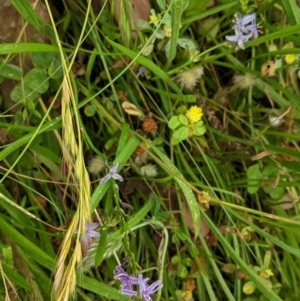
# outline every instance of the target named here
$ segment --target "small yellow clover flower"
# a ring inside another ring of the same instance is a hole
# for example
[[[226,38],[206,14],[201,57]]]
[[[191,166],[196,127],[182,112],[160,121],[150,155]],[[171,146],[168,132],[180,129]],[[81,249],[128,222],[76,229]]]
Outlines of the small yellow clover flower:
[[[284,59],[287,64],[293,64],[296,60],[297,58],[295,54],[288,54],[284,56]]]
[[[190,123],[195,123],[201,120],[202,115],[203,117],[203,112],[201,108],[197,106],[191,106],[187,112],[186,111],[186,116],[188,119]]]

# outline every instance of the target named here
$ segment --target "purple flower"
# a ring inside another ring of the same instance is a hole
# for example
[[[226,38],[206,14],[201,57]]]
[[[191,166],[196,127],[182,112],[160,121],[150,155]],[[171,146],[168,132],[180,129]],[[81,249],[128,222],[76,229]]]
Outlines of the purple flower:
[[[81,234],[80,239],[81,244],[83,244],[86,246],[90,246],[93,238],[98,238],[100,237],[100,233],[94,230],[98,228],[99,224],[100,223],[89,223],[89,221],[86,225],[86,230],[85,234]],[[76,233],[78,232],[77,230]]]
[[[237,45],[240,49],[245,49],[244,43],[249,42],[247,41],[251,38],[251,34],[245,35],[244,35],[237,31],[235,31],[235,35],[231,36],[227,36],[225,37],[227,41]]]
[[[234,29],[235,29],[247,35],[247,34],[251,33],[251,37],[256,38],[258,37],[258,32],[256,22],[256,14],[254,13],[246,15],[242,17],[240,13],[237,13],[237,15],[236,19],[234,23]]]
[[[133,285],[137,285],[138,284],[138,280],[137,277],[132,276],[128,275],[121,266],[117,266],[115,269],[114,274],[114,279],[116,279],[120,280],[121,284],[121,293],[132,297],[137,295],[137,292],[133,290]]]
[[[138,71],[136,75],[138,78],[141,77],[145,77],[148,71],[145,67],[141,66],[138,68]]]
[[[143,277],[140,273],[138,276],[138,280],[140,297],[145,301],[152,301],[151,295],[163,287],[163,284],[161,280],[158,280],[148,286],[147,284],[148,278],[144,279],[143,278]]]
[[[229,36],[225,36],[226,40],[237,45],[239,48],[243,49],[245,48],[244,43],[248,42],[250,38],[257,38],[258,36],[258,32],[256,22],[256,14],[254,13],[243,16],[239,13],[237,13],[234,23],[233,28],[235,32],[235,35]]]
[[[121,282],[121,293],[125,295],[127,295],[131,297],[135,297],[138,295],[145,301],[152,301],[151,295],[163,287],[163,284],[161,280],[158,280],[148,286],[146,282],[150,279],[148,278],[143,278],[142,274],[139,274],[138,277],[132,276],[127,274],[124,270],[122,266],[117,266],[115,269],[114,274],[114,278],[120,280]]]
[[[115,180],[123,181],[123,177],[117,173],[118,168],[119,164],[120,163],[117,163],[113,166],[111,167],[105,162],[106,165],[109,170],[108,174],[104,176],[100,182],[101,183],[105,183],[112,178]]]

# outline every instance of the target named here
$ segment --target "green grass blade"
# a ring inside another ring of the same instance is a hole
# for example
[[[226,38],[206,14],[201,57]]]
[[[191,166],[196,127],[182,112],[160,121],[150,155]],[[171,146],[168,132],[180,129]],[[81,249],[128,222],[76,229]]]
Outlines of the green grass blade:
[[[267,300],[272,301],[283,301],[272,289],[268,287],[262,282],[262,278],[258,276],[254,269],[249,266],[241,257],[237,255],[235,251],[223,235],[216,226],[206,214],[207,213],[203,212],[203,217],[205,221],[214,234],[218,239],[220,243],[226,251],[235,262],[248,276],[255,284],[256,288],[262,293]]]
[[[149,59],[142,56],[138,53],[130,49],[126,48],[126,47],[107,38],[108,43],[112,45],[115,49],[119,50],[122,54],[129,57],[136,62],[142,65],[152,72],[157,76],[163,80],[166,81],[170,81],[169,77],[158,65],[154,63],[150,60]]]
[[[54,45],[41,43],[8,43],[6,44],[1,44],[0,51],[0,55],[11,54],[25,53],[40,52],[58,52],[58,48]]]
[[[28,1],[11,0],[11,2],[15,8],[24,19],[30,24],[38,31],[42,30],[41,29],[41,21],[36,12],[30,4],[30,2]]]
[[[183,193],[187,202],[192,218],[194,226],[195,236],[199,236],[199,229],[198,225],[200,225],[200,209],[198,203],[192,190],[182,176],[181,172],[179,171],[173,163],[161,150],[156,147],[153,146],[152,149],[153,151],[157,156],[161,162],[159,163],[164,166],[166,171],[171,175],[179,186]]]
[[[177,41],[179,37],[179,33],[181,25],[181,17],[183,10],[183,0],[173,0],[172,5],[171,12],[172,16],[171,27],[171,31],[172,33],[170,41],[170,47],[167,59],[168,59],[168,61],[167,65],[169,66],[171,62],[172,62],[176,55],[177,43]]]
[[[13,227],[12,225],[8,224],[2,216],[0,216],[0,228],[5,230],[6,235],[10,237],[10,239],[20,247],[24,251],[26,251],[27,255],[31,256],[32,260],[34,260],[41,265],[52,271],[53,271],[55,262],[54,258],[50,257],[47,253],[42,250],[32,242]]]
[[[288,18],[289,22],[293,25],[300,24],[300,12],[299,3],[298,1],[298,5],[297,5],[295,0],[281,0],[281,4],[284,10],[284,11]]]
[[[96,294],[100,297],[110,300],[130,301],[132,299],[122,294],[116,289],[107,284],[106,284],[95,279],[89,277],[82,274],[77,274],[77,280],[78,286],[88,291],[92,292]]]
[[[13,152],[35,139],[32,137],[36,137],[44,132],[50,131],[61,128],[61,120],[59,119],[55,119],[48,123],[47,123],[40,128],[38,132],[34,131],[28,134],[9,144],[1,151],[0,152],[0,161],[4,160],[5,158]]]

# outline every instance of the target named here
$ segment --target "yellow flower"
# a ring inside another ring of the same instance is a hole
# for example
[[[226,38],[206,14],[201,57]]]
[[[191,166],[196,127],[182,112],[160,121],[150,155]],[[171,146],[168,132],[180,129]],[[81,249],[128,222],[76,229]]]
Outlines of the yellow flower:
[[[287,64],[291,64],[295,62],[296,58],[297,58],[295,54],[288,54],[284,56],[284,59]]]
[[[150,15],[149,22],[149,24],[154,24],[158,22],[158,19],[156,15]]]
[[[197,106],[193,106],[186,112],[186,116],[190,122],[191,123],[195,123],[201,120],[202,115],[203,117],[203,112],[201,108]]]
[[[274,275],[271,269],[270,270],[269,268],[265,270],[260,272],[260,276],[264,278],[269,278],[269,277]]]

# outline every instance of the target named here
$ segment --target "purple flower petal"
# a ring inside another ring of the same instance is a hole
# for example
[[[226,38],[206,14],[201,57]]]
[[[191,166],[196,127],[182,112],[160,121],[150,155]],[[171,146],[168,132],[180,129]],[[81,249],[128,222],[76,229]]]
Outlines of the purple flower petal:
[[[148,71],[145,67],[141,66],[138,68],[138,71],[136,75],[138,77],[144,77]]]
[[[112,178],[119,181],[123,181],[123,177],[117,173],[119,164],[118,161],[114,166],[110,167],[106,162],[106,166],[107,166],[109,170],[108,174],[103,177],[100,182],[101,183],[105,183]]]
[[[163,287],[161,280],[158,280],[153,283],[149,286],[147,284],[148,278],[144,279],[143,278],[143,277],[140,273],[138,276],[138,280],[140,296],[144,301],[152,301],[151,295]]]
[[[133,297],[137,296],[137,292],[130,289],[121,289],[121,293],[124,295],[129,295],[127,296]]]
[[[236,44],[239,48],[243,49],[245,48],[244,43],[248,42],[250,38],[257,38],[258,36],[258,32],[256,22],[256,14],[254,13],[243,16],[239,13],[237,13],[235,19],[233,28],[235,32],[235,35],[225,37],[228,42]]]
[[[114,278],[120,280],[121,282],[121,293],[132,297],[136,297],[138,294],[136,290],[134,290],[134,287],[137,287],[139,294],[140,298],[141,298],[145,301],[152,301],[151,295],[163,287],[163,284],[161,280],[158,280],[153,283],[149,286],[147,284],[149,278],[143,278],[142,274],[139,274],[138,277],[131,276],[127,274],[124,270],[122,266],[117,266],[115,269],[114,274]]]
[[[123,177],[120,175],[116,173],[117,174],[112,175],[113,180],[114,179],[122,182],[123,181]]]
[[[99,223],[87,223],[86,226],[86,232],[80,236],[80,242],[85,245],[88,246],[92,243],[92,238],[100,238],[100,236],[101,236],[99,232],[95,231],[96,227],[97,229],[99,225]],[[78,233],[78,230],[76,230],[76,233]]]
[[[138,280],[137,277],[132,276],[128,275],[121,266],[117,266],[114,272],[114,278],[120,280],[121,282],[121,293],[125,292],[132,291],[132,286],[138,284]]]

